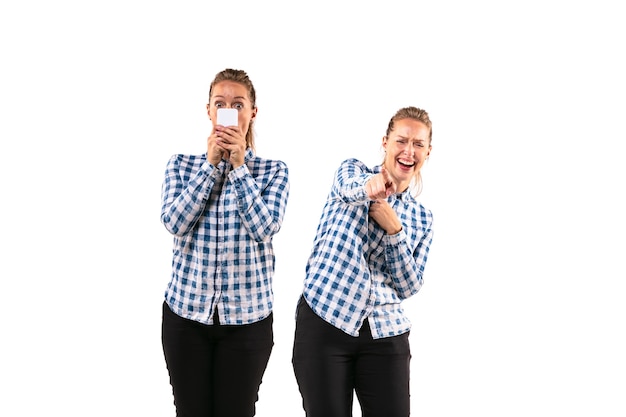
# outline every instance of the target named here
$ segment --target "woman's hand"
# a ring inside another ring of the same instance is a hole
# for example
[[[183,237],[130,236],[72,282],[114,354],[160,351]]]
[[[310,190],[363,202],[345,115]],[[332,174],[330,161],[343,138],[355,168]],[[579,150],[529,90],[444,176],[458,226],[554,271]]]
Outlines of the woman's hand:
[[[402,229],[402,225],[396,213],[386,200],[380,199],[370,203],[369,214],[370,217],[389,234],[398,234]]]
[[[223,156],[224,152],[224,148],[217,143],[219,138],[216,132],[215,127],[207,140],[207,159],[213,166],[217,166],[220,162]]]
[[[228,127],[217,125],[215,128],[216,144],[222,151],[224,156],[231,164],[234,169],[242,165],[243,166],[246,148],[246,142],[245,135],[243,134],[238,126],[228,126]]]
[[[396,186],[385,168],[381,166],[381,172],[371,177],[366,184],[366,190],[369,198],[373,200],[385,198],[392,194],[396,193]]]

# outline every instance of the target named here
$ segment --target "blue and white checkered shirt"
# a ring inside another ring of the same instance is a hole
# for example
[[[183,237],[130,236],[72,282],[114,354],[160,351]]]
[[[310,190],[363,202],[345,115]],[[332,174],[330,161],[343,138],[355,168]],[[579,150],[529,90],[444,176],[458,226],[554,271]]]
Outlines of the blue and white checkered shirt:
[[[402,223],[402,230],[394,235],[389,235],[374,221],[368,215],[370,201],[365,188],[366,181],[381,170],[379,165],[371,169],[357,159],[348,159],[341,164],[337,171],[319,223],[311,254],[307,263],[303,295],[313,311],[326,321],[352,336],[357,336],[364,321],[368,317],[373,339],[399,335],[410,330],[411,324],[401,306],[401,301],[417,293],[422,287],[424,270],[433,235],[432,227],[432,213],[417,202],[408,190],[387,198]]]
[[[248,148],[243,166],[235,169],[224,159],[215,167],[207,161],[206,155],[173,155],[168,162],[162,187],[162,200],[161,221],[173,237],[172,277],[165,292],[165,299],[172,311],[182,317],[208,324],[214,323],[213,314],[217,306],[220,324],[237,325],[253,323],[269,316],[273,307],[273,293],[272,284],[275,258],[271,239],[281,228],[289,193],[288,168],[284,162],[259,158]]]

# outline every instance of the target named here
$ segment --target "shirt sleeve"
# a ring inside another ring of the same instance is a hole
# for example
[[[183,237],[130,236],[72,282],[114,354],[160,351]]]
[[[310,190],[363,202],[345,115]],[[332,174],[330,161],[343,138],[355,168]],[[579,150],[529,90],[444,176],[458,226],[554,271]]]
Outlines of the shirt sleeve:
[[[426,224],[416,232],[417,236],[417,244],[413,250],[409,247],[407,236],[404,229],[400,232],[394,235],[385,235],[386,242],[385,255],[387,264],[392,281],[397,293],[400,298],[405,299],[417,293],[421,288],[423,284],[423,275],[433,237],[432,224],[432,217],[430,213],[426,213]]]
[[[269,169],[269,181],[264,185],[260,185],[250,173],[249,169],[245,164],[229,172],[229,178],[233,183],[236,196],[238,210],[243,225],[252,239],[258,242],[267,242],[281,229],[289,194],[288,168],[282,161],[270,161],[274,166]]]
[[[218,170],[212,165],[205,161],[198,168],[177,155],[173,155],[167,165],[161,193],[162,199],[161,221],[169,232],[178,236],[182,236],[192,231],[205,208],[211,190],[215,182],[215,177]]]
[[[358,204],[369,203],[369,198],[365,186],[367,182],[374,174],[370,172],[366,165],[359,161],[352,158],[344,161],[336,171],[332,187],[332,193],[343,201],[348,204]]]

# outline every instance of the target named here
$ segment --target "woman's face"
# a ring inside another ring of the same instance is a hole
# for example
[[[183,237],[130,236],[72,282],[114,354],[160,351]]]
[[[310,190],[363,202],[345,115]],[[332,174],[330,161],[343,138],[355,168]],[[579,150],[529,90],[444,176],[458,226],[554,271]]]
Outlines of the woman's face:
[[[387,136],[383,137],[383,146],[386,153],[384,161],[384,165],[397,187],[398,192],[402,192],[407,189],[412,179],[419,171],[430,154],[431,147],[429,139],[430,131],[428,127],[423,123],[413,119],[407,118],[395,121],[393,131]]]
[[[239,83],[230,81],[221,81],[213,86],[212,94],[207,108],[208,114],[210,119],[214,125],[217,123],[217,108],[233,108],[238,110],[238,125],[244,135],[247,133],[251,120],[256,116],[257,108],[252,108],[252,104],[249,99],[247,88],[243,85]]]

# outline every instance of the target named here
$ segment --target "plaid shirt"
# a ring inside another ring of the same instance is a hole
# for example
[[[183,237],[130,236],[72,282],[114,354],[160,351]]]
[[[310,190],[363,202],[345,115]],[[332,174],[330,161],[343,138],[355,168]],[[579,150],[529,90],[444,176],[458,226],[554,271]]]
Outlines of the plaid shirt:
[[[243,166],[235,169],[224,159],[215,167],[207,161],[206,155],[173,155],[168,162],[162,187],[161,222],[173,236],[172,276],[165,292],[165,300],[173,311],[182,317],[208,324],[214,323],[213,312],[218,308],[220,323],[232,325],[249,324],[265,318],[271,313],[273,306],[272,280],[275,260],[271,238],[281,229],[289,193],[288,168],[284,162],[259,158],[248,148]]]
[[[380,165],[370,169],[357,159],[348,159],[341,164],[337,171],[320,219],[311,254],[307,263],[303,295],[310,306],[321,318],[350,335],[357,336],[364,320],[368,318],[374,339],[398,335],[410,330],[411,324],[401,308],[401,301],[417,293],[422,286],[424,269],[433,235],[432,226],[432,213],[416,201],[409,191],[389,196],[387,200],[397,214],[403,226],[402,231],[394,235],[389,235],[377,224],[368,217],[370,200],[365,189],[367,180],[380,171]]]

